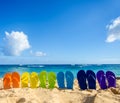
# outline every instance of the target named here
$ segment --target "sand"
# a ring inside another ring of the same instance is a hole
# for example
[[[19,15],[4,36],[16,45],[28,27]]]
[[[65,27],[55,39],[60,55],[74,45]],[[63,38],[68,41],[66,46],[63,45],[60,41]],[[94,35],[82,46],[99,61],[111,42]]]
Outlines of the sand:
[[[117,79],[117,88],[110,88],[105,90],[101,90],[97,82],[97,89],[95,90],[80,90],[79,86],[78,85],[77,80],[75,80],[74,85],[74,89],[72,90],[66,90],[68,89],[62,90],[58,89],[56,84],[56,88],[52,89],[53,90],[47,89],[45,89],[40,87],[35,89],[27,88],[15,88],[4,90],[3,87],[2,83],[2,79],[0,79],[0,103],[120,103],[120,79]]]

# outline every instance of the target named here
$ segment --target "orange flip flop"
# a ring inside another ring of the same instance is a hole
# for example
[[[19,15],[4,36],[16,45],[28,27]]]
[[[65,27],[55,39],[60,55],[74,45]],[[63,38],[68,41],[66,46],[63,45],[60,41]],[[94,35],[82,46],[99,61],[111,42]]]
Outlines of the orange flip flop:
[[[12,75],[12,84],[13,88],[19,88],[20,86],[20,76],[18,72],[13,72]]]
[[[3,82],[4,89],[10,89],[12,84],[12,82],[11,73],[7,73],[4,75]]]

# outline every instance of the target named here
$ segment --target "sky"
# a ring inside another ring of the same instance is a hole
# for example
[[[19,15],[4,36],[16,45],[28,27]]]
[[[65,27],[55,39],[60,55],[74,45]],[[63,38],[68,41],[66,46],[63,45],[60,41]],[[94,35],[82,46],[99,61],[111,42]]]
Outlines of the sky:
[[[119,64],[120,62],[120,0],[0,0],[0,64]]]

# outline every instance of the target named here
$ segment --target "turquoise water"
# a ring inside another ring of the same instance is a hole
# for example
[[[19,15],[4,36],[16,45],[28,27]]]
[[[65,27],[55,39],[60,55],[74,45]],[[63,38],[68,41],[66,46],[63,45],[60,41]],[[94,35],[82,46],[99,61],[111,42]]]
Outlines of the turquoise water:
[[[69,70],[70,71],[74,74],[75,78],[77,73],[77,72],[82,69],[86,71],[86,70],[90,70],[89,69],[94,71],[95,73],[99,70],[104,70],[105,72],[109,70],[113,71],[116,75],[118,77],[120,77],[120,64],[106,64],[98,65],[88,64],[90,65],[86,64],[82,65],[81,64],[71,65],[67,64],[69,65],[46,65],[42,64],[38,65],[39,64],[35,65],[0,65],[0,77],[3,77],[6,72],[11,72],[16,71],[20,73],[21,75],[23,72],[27,72],[26,71],[31,73],[32,72],[34,71],[38,73],[42,71],[42,70],[46,70],[48,72],[52,71],[56,73],[61,72],[59,71],[65,72]]]

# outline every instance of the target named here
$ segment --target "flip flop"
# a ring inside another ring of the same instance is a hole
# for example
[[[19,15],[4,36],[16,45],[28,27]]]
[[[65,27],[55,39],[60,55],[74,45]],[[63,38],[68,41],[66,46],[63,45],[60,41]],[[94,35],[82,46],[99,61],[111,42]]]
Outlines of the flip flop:
[[[21,76],[21,87],[28,87],[29,81],[29,73],[28,72],[24,72]]]
[[[65,74],[67,85],[67,89],[73,89],[74,76],[72,72],[68,71],[67,70]]]
[[[53,89],[55,87],[56,81],[56,74],[53,72],[49,72],[48,75],[48,84],[49,82],[48,88]]]
[[[88,82],[88,88],[91,89],[96,89],[96,78],[95,73],[91,70],[87,70],[86,74]]]
[[[116,78],[115,74],[111,71],[107,71],[106,73],[106,77],[108,82],[108,89],[110,87],[114,87],[115,89],[116,85]]]
[[[115,74],[111,71],[107,71],[106,74],[107,79],[110,75],[111,75],[115,77],[116,78]]]
[[[104,71],[103,70],[99,70],[96,75],[98,82],[99,84],[101,81],[101,75],[105,75]]]
[[[96,75],[99,85],[101,89],[107,89],[106,78],[104,71],[100,70],[101,71],[98,71]]]
[[[15,88],[19,88],[20,86],[20,76],[18,72],[13,72],[12,75],[12,87]]]
[[[60,89],[65,89],[65,84],[64,77],[64,73],[63,72],[59,72],[57,75],[57,82]]]
[[[83,90],[87,89],[86,76],[86,75],[84,70],[80,70],[77,74],[78,84],[79,82],[79,87]]]
[[[33,88],[37,88],[38,86],[39,78],[37,73],[36,72],[32,72],[30,76],[30,87]]]
[[[12,86],[12,80],[11,75],[12,77],[11,73],[6,73],[3,78],[3,85],[4,89],[10,89]]]
[[[41,86],[39,87],[46,88],[47,75],[47,72],[45,71],[41,71],[39,75],[40,85]]]

